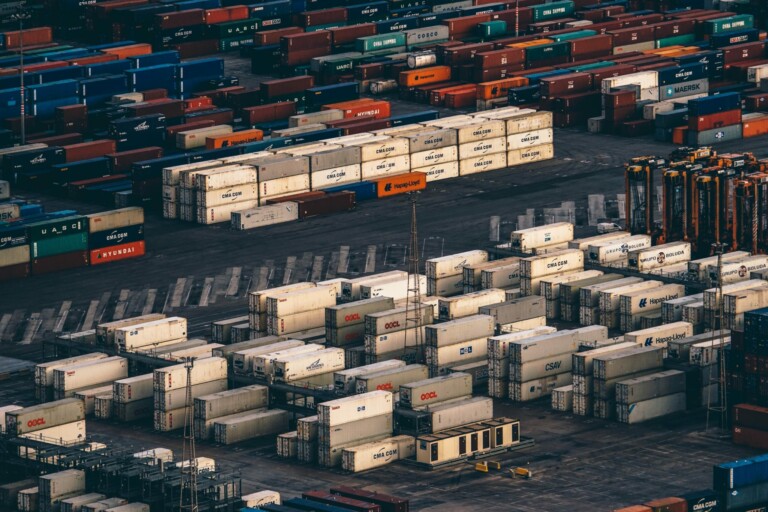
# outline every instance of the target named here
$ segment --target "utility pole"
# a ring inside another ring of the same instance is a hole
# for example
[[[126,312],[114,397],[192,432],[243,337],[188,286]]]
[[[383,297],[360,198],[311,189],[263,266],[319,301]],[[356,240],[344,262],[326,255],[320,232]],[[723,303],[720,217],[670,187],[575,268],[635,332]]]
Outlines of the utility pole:
[[[724,244],[718,242],[711,245],[717,257],[717,270],[718,276],[717,293],[719,297],[719,301],[712,327],[713,333],[717,330],[718,337],[712,341],[712,345],[717,347],[717,364],[715,369],[717,374],[713,375],[712,366],[705,367],[707,374],[703,380],[708,384],[707,390],[707,404],[706,431],[710,432],[710,421],[717,419],[718,425],[713,433],[719,437],[730,437],[728,424],[727,386],[725,356],[725,334],[723,329],[724,305],[722,274],[722,256],[725,248]],[[712,386],[716,386],[715,392],[717,396],[713,396]]]
[[[20,112],[21,146],[26,144],[26,124],[25,85],[24,56],[24,46],[23,27],[24,21],[29,19],[32,17],[25,8],[24,3],[22,3],[12,18],[18,21],[19,25],[20,63]]]
[[[519,37],[519,0],[516,0],[515,11],[515,37]]]
[[[418,192],[410,192],[411,206],[411,223],[408,259],[408,285],[406,311],[405,352],[413,351],[414,355],[414,362],[422,362],[424,356],[423,352],[424,342],[421,331],[422,323],[422,310],[420,280],[419,241],[418,236],[416,211]]]
[[[186,388],[185,415],[184,429],[181,476],[181,487],[179,509],[180,512],[198,512],[197,485],[197,464],[195,446],[195,440],[193,426],[193,418],[194,408],[192,392],[192,373],[194,366],[195,357],[185,357],[184,362],[187,377]]]

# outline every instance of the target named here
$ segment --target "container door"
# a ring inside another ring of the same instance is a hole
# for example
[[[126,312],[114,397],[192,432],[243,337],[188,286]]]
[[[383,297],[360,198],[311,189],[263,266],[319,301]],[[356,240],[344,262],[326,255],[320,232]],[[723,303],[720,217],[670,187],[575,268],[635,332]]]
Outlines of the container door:
[[[504,444],[504,428],[502,427],[496,427],[495,430],[495,445],[496,447],[501,446]]]
[[[490,431],[488,430],[484,430],[482,434],[483,434],[483,449],[486,450],[490,447]]]
[[[460,436],[459,439],[459,454],[461,455],[465,455],[467,451],[467,449],[466,436]]]
[[[478,433],[471,434],[471,450],[473,453],[478,451],[479,447],[478,444],[478,435]]]
[[[435,442],[431,443],[430,447],[431,453],[431,461],[435,463],[438,459],[438,444],[439,443]]]
[[[512,426],[512,443],[516,443],[520,441],[520,424],[518,423],[513,423]]]

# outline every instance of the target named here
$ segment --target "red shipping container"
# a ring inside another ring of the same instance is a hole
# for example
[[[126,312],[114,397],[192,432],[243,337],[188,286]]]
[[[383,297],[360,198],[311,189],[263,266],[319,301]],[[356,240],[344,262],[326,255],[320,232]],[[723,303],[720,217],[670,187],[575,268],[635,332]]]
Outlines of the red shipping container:
[[[456,39],[459,34],[473,33],[479,23],[487,22],[492,20],[490,14],[482,14],[480,15],[476,15],[459,17],[443,21],[443,24],[449,27],[449,33],[452,39]]]
[[[272,199],[267,199],[265,204],[270,205],[277,204],[285,202],[294,202],[300,200],[314,199],[316,198],[323,197],[327,194],[322,191],[312,191],[300,193],[284,196],[277,197]]]
[[[131,117],[138,117],[153,114],[162,114],[169,118],[174,118],[183,116],[184,112],[184,101],[165,98],[164,99],[154,100],[133,104],[126,105],[126,109]]]
[[[302,33],[305,31],[300,27],[287,27],[268,31],[258,32],[255,34],[254,41],[255,46],[264,46],[268,45],[279,44],[281,37],[294,34]]]
[[[651,26],[644,26],[640,27],[636,27],[609,31],[609,34],[613,36],[613,47],[635,44],[654,40],[654,28]]]
[[[367,80],[375,78],[382,78],[384,75],[384,71],[385,67],[383,63],[372,63],[368,64],[362,64],[355,67],[355,78],[359,80]]]
[[[209,25],[214,24],[227,22],[231,20],[229,10],[226,8],[215,8],[213,9],[208,9],[204,11],[203,17],[205,24]]]
[[[688,512],[688,505],[686,500],[678,497],[668,497],[647,502],[643,505],[650,507],[655,512]]]
[[[476,54],[480,52],[488,52],[494,49],[493,43],[476,43],[474,44],[467,44],[446,49],[444,55],[444,65],[453,66],[472,63]]]
[[[320,10],[303,12],[297,15],[298,25],[306,27],[335,23],[346,22],[347,20],[347,12],[346,8],[337,7],[339,8],[331,8]]]
[[[733,110],[702,116],[690,116],[689,119],[688,126],[689,130],[698,132],[739,124],[742,120],[742,114],[741,110]]]
[[[474,108],[476,104],[476,87],[464,91],[447,93],[445,96],[445,103],[446,107],[455,109],[468,108]]]
[[[44,143],[50,146],[57,146],[80,143],[83,139],[83,135],[79,133],[67,133],[63,134],[39,138],[30,138],[26,141],[29,143]]]
[[[288,78],[264,81],[260,85],[260,89],[264,98],[270,98],[282,95],[296,93],[304,91],[309,88],[314,87],[314,78],[311,76],[298,76]]]
[[[567,74],[542,78],[540,82],[540,89],[542,97],[550,97],[559,96],[564,94],[582,92],[589,90],[592,86],[592,76],[588,73],[571,73]]]
[[[356,120],[341,127],[343,135],[351,135],[383,129],[391,127],[391,121],[388,119],[365,119],[363,120]]]
[[[29,276],[29,270],[30,265],[27,263],[22,263],[14,265],[0,267],[0,282],[7,281],[14,279],[24,278]]]
[[[603,79],[615,77],[633,73],[637,68],[633,65],[617,65],[598,69],[593,72],[591,72],[592,78],[596,88],[600,85]]]
[[[475,53],[474,58],[474,65],[484,69],[505,66],[509,64],[517,64],[525,62],[525,50],[522,48],[505,48],[503,49]]]
[[[204,97],[208,97],[212,101],[213,105],[225,107],[226,100],[229,93],[245,91],[245,86],[230,86],[232,87],[227,87],[205,91],[201,91],[193,93],[193,98]]]
[[[747,138],[764,135],[768,134],[768,116],[765,116],[758,119],[748,119],[743,120],[742,137]]]
[[[372,23],[366,23],[344,27],[332,28],[327,31],[331,33],[331,44],[336,47],[346,44],[353,43],[358,38],[376,35],[376,25]]]
[[[133,163],[145,160],[159,158],[163,156],[163,150],[159,147],[148,147],[138,149],[104,155],[110,159],[111,169],[114,172],[125,172],[130,170]]]
[[[221,109],[223,110],[218,110],[207,113],[203,112],[190,119],[190,121],[197,121],[212,120],[215,125],[224,124],[232,124],[234,116],[234,112],[230,109]]]
[[[605,20],[605,11],[600,9],[594,9],[592,10],[585,10],[577,12],[576,14],[580,19],[594,22],[595,23]]]
[[[612,51],[613,41],[613,37],[607,34],[583,38],[570,41],[571,51],[571,57],[597,54],[598,53],[603,54],[603,53]]]
[[[202,9],[190,9],[185,10],[155,15],[155,26],[165,30],[170,29],[205,24],[205,11]]]
[[[132,56],[146,55],[152,53],[152,46],[149,44],[139,43],[141,44],[135,44],[118,47],[109,48],[101,50],[103,53],[114,54],[120,59],[125,59]]]
[[[765,54],[765,42],[755,41],[757,42],[744,43],[723,48],[724,58],[725,65],[737,62],[753,60],[764,58]]]
[[[636,96],[634,91],[626,90],[619,91],[614,91],[603,94],[603,106],[607,109],[614,109],[630,107],[634,108],[636,101]]]
[[[207,96],[201,96],[190,99],[184,101],[184,111],[187,112],[210,109],[214,107],[213,102],[211,98]]]
[[[9,118],[4,119],[4,124],[5,128],[11,130],[16,134],[20,134],[21,130],[21,116],[17,117]],[[25,130],[31,133],[34,133],[38,131],[37,124],[38,121],[36,117],[29,115],[24,115],[25,125]]]
[[[88,251],[77,251],[43,258],[39,258],[31,260],[31,275],[37,275],[45,274],[63,270],[88,266]]]
[[[174,140],[177,133],[189,130],[214,126],[217,124],[212,120],[194,120],[183,124],[171,126],[166,128],[166,140]]]
[[[657,13],[638,16],[632,16],[622,19],[625,28],[628,28],[653,25],[660,22],[664,21],[664,15]]]
[[[530,8],[525,8],[521,7],[518,14],[514,8],[510,8],[506,10],[492,12],[490,14],[492,21],[503,21],[507,22],[507,32],[514,34],[517,27],[517,33],[520,34],[526,32],[530,24],[533,20],[533,10]]]
[[[734,407],[733,418],[734,424],[738,426],[761,430],[768,430],[768,408],[750,404],[739,404]]]
[[[133,258],[139,257],[145,255],[145,241],[139,241],[90,251],[90,259],[91,265],[95,265]]]
[[[331,47],[319,47],[313,49],[297,51],[293,50],[282,54],[281,59],[281,64],[285,66],[290,66],[305,65],[310,63],[311,59],[318,57],[325,56],[331,53]]]
[[[52,42],[52,31],[51,27],[40,27],[24,29],[23,33],[18,31],[12,31],[4,32],[3,36],[6,50],[15,49],[21,45],[22,39],[25,47],[50,43]]]
[[[112,54],[98,54],[100,55],[95,55],[66,60],[70,65],[77,65],[84,66],[89,64],[93,64],[107,62],[115,60],[119,60],[117,56]]]
[[[675,20],[673,21],[669,21],[658,23],[654,25],[655,31],[655,38],[658,39],[673,37],[681,35],[692,34],[695,28],[695,22],[692,20]]]
[[[484,69],[474,69],[472,76],[472,81],[479,83],[500,80],[520,75],[524,68],[524,63],[519,63],[510,65]]]
[[[478,87],[474,84],[465,84],[457,86],[432,90],[429,95],[429,103],[433,106],[444,106],[445,102],[445,95],[450,92],[454,92],[472,91],[475,95]]]
[[[297,205],[299,212],[299,218],[304,219],[315,216],[336,213],[354,209],[356,205],[355,193],[343,191],[338,193],[328,194],[320,197],[304,200],[297,201]]]
[[[159,99],[167,97],[167,89],[152,89],[148,90],[142,91],[144,101],[147,101]]]
[[[281,102],[279,103],[243,108],[243,116],[248,120],[251,125],[286,119],[291,116],[297,113],[295,102]]]
[[[225,8],[229,11],[229,17],[230,21],[235,21],[248,19],[250,15],[250,11],[246,5],[236,5]]]
[[[390,103],[387,101],[380,100],[382,101],[374,101],[353,106],[343,109],[345,119],[346,118],[371,117],[374,119],[384,119],[390,117]]]
[[[280,37],[281,49],[285,51],[302,51],[311,50],[315,48],[330,48],[332,43],[331,38],[331,33],[326,30],[320,30],[315,32],[291,34]]]
[[[324,123],[327,127],[332,128],[343,128],[347,126],[357,124],[361,122],[375,120],[372,116],[363,116],[356,118],[350,118],[328,121]]]
[[[63,146],[67,163],[100,157],[116,151],[116,144],[114,140],[108,139],[102,139],[93,141]]]
[[[181,58],[185,59],[208,56],[218,53],[219,49],[219,41],[215,39],[205,39],[207,40],[185,42],[173,46],[173,49],[179,52]]]
[[[764,450],[768,449],[768,432],[751,428],[738,426],[733,426],[733,440],[734,444],[741,445]]]

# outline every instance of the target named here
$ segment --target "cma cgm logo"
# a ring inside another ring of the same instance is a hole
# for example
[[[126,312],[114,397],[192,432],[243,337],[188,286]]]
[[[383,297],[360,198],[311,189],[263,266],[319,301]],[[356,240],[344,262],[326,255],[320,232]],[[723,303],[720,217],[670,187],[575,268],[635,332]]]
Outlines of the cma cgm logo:
[[[397,448],[391,449],[381,448],[378,452],[373,455],[373,460],[382,460],[382,459],[386,462],[390,461],[398,452]]]

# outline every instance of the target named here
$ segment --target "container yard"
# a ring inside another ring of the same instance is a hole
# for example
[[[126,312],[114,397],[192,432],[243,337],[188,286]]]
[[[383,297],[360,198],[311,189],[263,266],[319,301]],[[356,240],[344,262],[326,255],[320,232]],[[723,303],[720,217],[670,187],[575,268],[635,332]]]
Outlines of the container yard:
[[[567,510],[756,512],[768,508],[768,404],[763,347],[768,339],[768,268],[763,182],[767,173],[768,11],[761,1],[646,0],[378,1],[365,4],[283,0],[246,4],[221,0],[109,0],[87,4],[28,0],[0,5],[0,449],[0,509],[37,512],[297,511]]]

